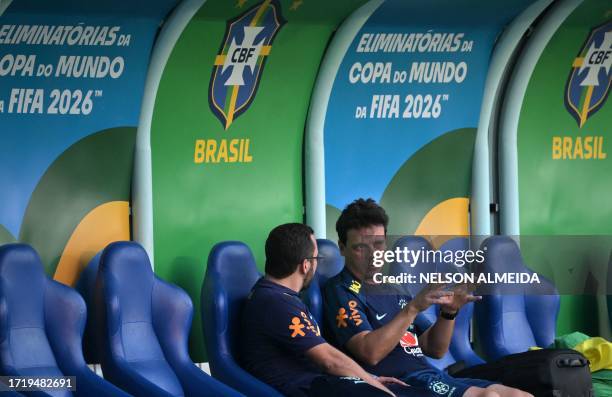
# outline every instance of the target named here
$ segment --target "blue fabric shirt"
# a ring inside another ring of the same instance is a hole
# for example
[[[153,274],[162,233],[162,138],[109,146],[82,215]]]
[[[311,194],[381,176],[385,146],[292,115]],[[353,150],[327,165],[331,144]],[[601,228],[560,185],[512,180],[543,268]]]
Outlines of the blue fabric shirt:
[[[300,394],[299,390],[308,389],[313,379],[323,374],[304,354],[309,349],[326,342],[321,336],[319,327],[307,307],[300,299],[297,292],[261,277],[252,289],[243,310],[241,331],[238,335],[240,342],[242,364],[245,369],[261,380],[272,386],[285,395]]]
[[[325,321],[335,340],[334,344],[349,354],[345,346],[349,339],[360,332],[376,330],[391,321],[411,299],[410,296],[404,295],[394,289],[384,285],[363,285],[353,277],[349,270],[345,267],[339,274],[329,280],[324,286]],[[431,368],[427,362],[418,343],[418,336],[425,332],[429,323],[420,313],[408,328],[396,347],[382,360],[375,366],[363,365],[366,370],[380,376],[392,376],[400,378],[409,373]]]

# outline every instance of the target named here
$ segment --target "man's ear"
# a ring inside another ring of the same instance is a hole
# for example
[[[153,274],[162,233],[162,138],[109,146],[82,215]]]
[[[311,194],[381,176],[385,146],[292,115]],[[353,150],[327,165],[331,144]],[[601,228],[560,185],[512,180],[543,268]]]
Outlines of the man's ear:
[[[344,250],[346,249],[345,243],[344,245],[339,239],[338,241],[338,245],[340,252],[341,256],[345,256]]]
[[[300,265],[300,269],[303,274],[307,274],[309,270],[312,265],[308,259],[304,259]]]

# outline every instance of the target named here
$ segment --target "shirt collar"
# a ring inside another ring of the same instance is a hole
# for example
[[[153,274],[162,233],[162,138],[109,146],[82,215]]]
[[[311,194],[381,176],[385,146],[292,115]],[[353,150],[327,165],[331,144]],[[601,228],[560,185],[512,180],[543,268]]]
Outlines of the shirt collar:
[[[267,288],[278,291],[284,293],[288,295],[299,297],[299,294],[295,291],[291,289],[279,284],[265,278],[266,277],[262,277],[257,281],[257,286],[261,288]]]

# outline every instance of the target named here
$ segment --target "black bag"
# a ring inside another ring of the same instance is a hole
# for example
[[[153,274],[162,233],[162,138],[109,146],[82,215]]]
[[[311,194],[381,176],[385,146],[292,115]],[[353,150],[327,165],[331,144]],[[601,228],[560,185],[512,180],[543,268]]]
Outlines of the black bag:
[[[455,377],[461,377],[490,380],[531,393],[536,397],[593,397],[592,381],[587,359],[579,352],[568,349],[541,349],[506,356],[493,363],[489,363],[467,368],[451,374]]]

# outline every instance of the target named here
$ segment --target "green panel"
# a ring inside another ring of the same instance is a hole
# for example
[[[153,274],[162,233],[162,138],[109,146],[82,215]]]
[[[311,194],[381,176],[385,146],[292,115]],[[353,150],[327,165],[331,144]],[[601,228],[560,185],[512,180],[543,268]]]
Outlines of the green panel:
[[[155,271],[159,276],[184,288],[192,298],[195,307],[194,322],[190,341],[192,356],[196,361],[206,360],[199,307],[200,290],[210,249],[215,243],[225,240],[239,240],[248,244],[253,251],[259,268],[263,270],[264,256],[263,245],[269,231],[280,223],[303,220],[302,162],[303,134],[310,96],[321,59],[332,32],[345,17],[364,1],[338,1],[330,3],[319,1],[281,1],[281,13],[287,23],[283,25],[274,40],[259,81],[258,89],[250,107],[225,130],[209,107],[208,92],[215,59],[223,42],[227,21],[240,15],[259,2],[249,1],[241,8],[233,1],[207,1],[183,32],[164,70],[156,100],[151,131],[153,190]],[[250,139],[249,152],[254,161],[238,163],[194,163],[195,143],[197,139],[221,141],[221,139]]]
[[[9,243],[15,242],[15,238],[12,235],[6,228],[1,225],[0,226],[0,245],[4,244]]]
[[[86,137],[74,144],[58,157],[48,169],[41,179],[32,195],[26,211],[20,236],[20,241],[32,245],[38,252],[49,276],[54,273],[65,246],[74,230],[86,214],[99,205],[111,201],[129,201],[135,136],[136,129],[132,127],[120,127],[101,131]]]
[[[391,235],[402,235],[414,233],[422,219],[434,206],[447,199],[458,197],[469,197],[472,157],[476,129],[470,128],[452,131],[442,135],[426,145],[413,155],[399,170],[390,182],[381,199],[381,203],[388,213],[390,220],[388,232]]]
[[[604,138],[603,152],[610,153],[612,109],[607,102],[580,127],[565,106],[566,84],[575,60],[593,28],[609,20],[609,2],[600,0],[587,0],[573,12],[554,35],[539,60],[529,83],[520,116],[518,131],[518,144],[520,223],[522,235],[612,235],[612,185],[610,177],[612,173],[612,161],[609,154],[606,159],[553,159],[553,137],[571,138],[573,143],[588,136],[600,136]],[[602,262],[602,254],[610,249],[606,242],[599,246],[576,246],[572,252],[547,265],[545,258],[550,257],[550,250],[560,248],[553,246],[526,250],[525,257],[535,270],[552,271],[548,267],[554,267],[555,275],[572,267],[571,279],[581,286],[586,282],[588,272],[600,274],[601,269],[607,267],[607,262]],[[598,333],[594,296],[563,296],[558,328],[559,333],[577,330],[593,335]],[[565,273],[565,279],[570,280],[569,275]]]
[[[582,332],[588,335],[598,335],[599,333],[597,326],[596,309],[597,301],[595,296],[591,295],[561,295],[560,300],[561,308],[557,322],[557,335],[563,335],[578,331]]]

